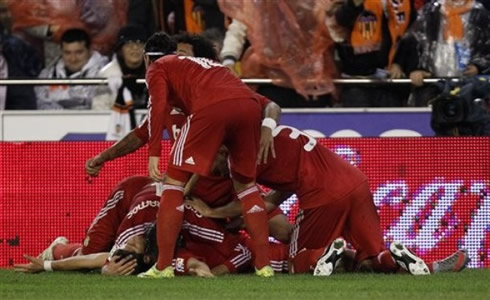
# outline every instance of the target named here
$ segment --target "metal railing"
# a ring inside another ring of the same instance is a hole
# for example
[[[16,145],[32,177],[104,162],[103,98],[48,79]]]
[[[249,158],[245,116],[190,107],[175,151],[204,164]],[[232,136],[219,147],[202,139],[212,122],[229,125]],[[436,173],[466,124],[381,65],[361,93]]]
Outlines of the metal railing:
[[[106,85],[110,81],[106,78],[84,78],[80,79],[0,79],[0,85]],[[411,79],[371,79],[357,78],[355,79],[334,79],[333,83],[342,85],[347,84],[411,84]],[[247,84],[271,84],[274,82],[278,82],[271,79],[242,79],[243,82]],[[446,78],[426,78],[423,83],[435,83],[442,79],[448,79]],[[145,79],[137,79],[137,83],[141,84],[145,83]],[[453,81],[459,81],[459,78],[452,78]]]

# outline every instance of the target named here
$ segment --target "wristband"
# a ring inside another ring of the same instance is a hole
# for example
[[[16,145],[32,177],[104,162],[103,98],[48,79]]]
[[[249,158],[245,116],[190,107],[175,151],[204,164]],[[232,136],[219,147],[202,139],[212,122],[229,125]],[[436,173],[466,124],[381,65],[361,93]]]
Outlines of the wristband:
[[[233,65],[236,63],[236,60],[231,58],[225,58],[222,63],[224,66],[228,66]]]
[[[53,272],[52,265],[52,261],[44,261],[43,267],[44,265],[44,270],[48,272]]]
[[[277,122],[273,119],[268,117],[268,118],[263,119],[262,124],[262,126],[270,128],[272,130],[274,130],[277,126]]]

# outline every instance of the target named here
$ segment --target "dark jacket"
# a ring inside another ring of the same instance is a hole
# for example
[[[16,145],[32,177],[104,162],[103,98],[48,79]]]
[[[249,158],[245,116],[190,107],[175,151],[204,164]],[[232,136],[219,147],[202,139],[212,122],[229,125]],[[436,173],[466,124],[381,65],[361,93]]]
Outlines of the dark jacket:
[[[421,13],[404,39],[408,47],[405,48],[416,49],[414,58],[416,63],[404,69],[409,73],[415,69],[425,70],[433,73],[434,66],[433,66],[435,51],[437,44],[441,20],[441,5],[440,0],[433,0],[422,8]],[[476,4],[470,13],[467,27],[465,29],[465,33],[464,38],[469,42],[471,56],[469,63],[474,65],[479,69],[479,73],[490,73],[490,12],[483,7],[481,3],[475,2]]]
[[[8,79],[16,78],[20,79],[33,78],[37,78],[42,66],[41,61],[33,47],[24,41],[14,36],[3,36],[2,41],[2,51],[8,65]],[[33,110],[37,108],[36,96],[32,85],[11,85],[7,87],[5,110]]]

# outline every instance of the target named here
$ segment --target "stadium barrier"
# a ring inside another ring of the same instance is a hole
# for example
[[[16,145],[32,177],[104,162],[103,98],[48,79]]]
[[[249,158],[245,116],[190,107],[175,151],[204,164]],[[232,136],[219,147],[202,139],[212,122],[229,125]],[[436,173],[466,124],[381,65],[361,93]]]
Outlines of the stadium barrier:
[[[369,178],[386,243],[396,239],[411,247],[426,260],[442,259],[460,247],[467,249],[471,258],[470,268],[490,268],[490,138],[376,138],[350,139],[340,138],[336,139],[320,139],[319,141],[361,169]],[[37,255],[57,236],[63,235],[73,242],[81,242],[86,230],[104,203],[112,187],[123,178],[136,174],[147,175],[147,149],[142,149],[124,158],[106,164],[99,177],[88,180],[84,172],[84,164],[87,159],[109,146],[110,142],[0,142],[0,267],[8,267],[24,261],[22,257],[24,253]],[[297,211],[297,204],[293,196],[282,207],[292,221]],[[170,148],[168,141],[163,141],[162,168],[165,169]]]

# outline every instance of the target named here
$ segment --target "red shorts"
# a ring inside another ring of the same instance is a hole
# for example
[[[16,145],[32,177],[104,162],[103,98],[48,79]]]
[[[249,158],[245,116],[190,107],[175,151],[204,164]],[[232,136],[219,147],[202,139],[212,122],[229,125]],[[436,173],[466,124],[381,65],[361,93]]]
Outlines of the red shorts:
[[[337,238],[342,236],[348,242],[357,250],[356,260],[361,261],[367,258],[376,256],[385,249],[382,233],[380,228],[379,219],[367,181],[360,185],[350,193],[343,198],[333,203],[310,209],[302,210],[298,213],[291,237],[290,250],[289,252],[290,258],[294,258],[298,252],[304,249],[318,249],[327,247]]]
[[[169,161],[169,175],[172,168],[205,176],[210,174],[211,168],[220,147],[223,143],[228,148],[230,165],[232,176],[242,183],[248,183],[255,180],[256,172],[256,161],[259,147],[261,118],[261,105],[253,99],[235,99],[233,100],[219,102],[203,109],[188,117],[186,122],[181,129],[179,136],[173,146]]]
[[[231,273],[236,273],[248,268],[252,262],[252,254],[248,248],[240,243],[237,243],[229,256],[225,257],[212,246],[204,243],[199,243],[187,242],[185,249],[178,249],[175,261],[175,269],[177,273],[184,274],[188,274],[187,262],[189,258],[193,257],[194,258],[204,262],[212,269],[219,265],[225,265]]]

